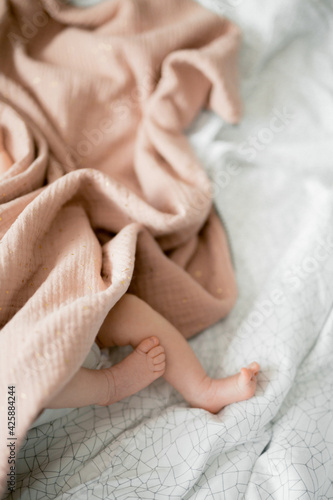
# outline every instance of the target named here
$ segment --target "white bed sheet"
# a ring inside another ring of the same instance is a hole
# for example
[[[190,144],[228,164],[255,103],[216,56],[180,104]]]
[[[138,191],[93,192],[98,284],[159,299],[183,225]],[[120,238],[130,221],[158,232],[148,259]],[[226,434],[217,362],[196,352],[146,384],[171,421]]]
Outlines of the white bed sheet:
[[[191,340],[191,344],[210,375],[221,376],[232,374],[252,360],[257,360],[261,366],[256,396],[250,400],[228,406],[215,416],[198,409],[190,409],[178,394],[161,379],[136,395],[108,408],[90,407],[75,410],[62,418],[30,430],[20,454],[16,491],[10,498],[71,500],[103,498],[122,500],[139,499],[291,499],[333,499],[333,376],[332,372],[333,340],[333,128],[332,5],[329,1],[292,0],[246,0],[202,0],[203,4],[235,20],[244,33],[241,60],[241,83],[244,102],[244,118],[239,126],[229,126],[207,111],[202,113],[189,132],[189,137],[215,185],[215,203],[228,231],[239,287],[239,301],[228,318]],[[127,354],[127,348],[112,352],[112,361],[116,362]]]

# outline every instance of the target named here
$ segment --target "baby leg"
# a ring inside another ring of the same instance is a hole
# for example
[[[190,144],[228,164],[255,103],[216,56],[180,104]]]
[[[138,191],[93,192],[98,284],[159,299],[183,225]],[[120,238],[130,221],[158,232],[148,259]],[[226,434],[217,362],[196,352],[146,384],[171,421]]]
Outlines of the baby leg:
[[[47,405],[47,408],[69,408],[80,407],[94,404],[101,405],[109,405],[136,393],[150,384],[164,373],[165,365],[165,356],[163,348],[156,337],[150,337],[141,341],[134,351],[121,362],[109,368],[97,370],[81,367],[74,376],[58,395],[53,398]]]
[[[164,348],[167,361],[164,377],[173,387],[177,389],[192,406],[202,408],[215,413],[230,403],[247,399],[253,396],[256,386],[256,378],[260,366],[255,362],[246,368],[242,368],[240,373],[224,379],[213,379],[208,376],[188,343],[179,331],[146,303],[135,296],[126,293],[112,309],[106,318],[98,334],[96,341],[100,347],[115,345],[121,346],[130,344],[134,348],[147,336],[157,336],[161,344]]]

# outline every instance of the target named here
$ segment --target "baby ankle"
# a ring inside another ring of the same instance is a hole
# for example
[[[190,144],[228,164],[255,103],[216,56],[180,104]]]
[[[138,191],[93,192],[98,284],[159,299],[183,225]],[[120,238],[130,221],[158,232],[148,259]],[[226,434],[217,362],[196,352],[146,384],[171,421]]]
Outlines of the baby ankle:
[[[113,375],[111,370],[105,369],[100,370],[100,372],[103,377],[103,379],[104,383],[102,385],[104,386],[104,390],[101,391],[103,395],[102,397],[101,395],[101,399],[97,404],[100,406],[109,406],[115,398],[116,386]]]

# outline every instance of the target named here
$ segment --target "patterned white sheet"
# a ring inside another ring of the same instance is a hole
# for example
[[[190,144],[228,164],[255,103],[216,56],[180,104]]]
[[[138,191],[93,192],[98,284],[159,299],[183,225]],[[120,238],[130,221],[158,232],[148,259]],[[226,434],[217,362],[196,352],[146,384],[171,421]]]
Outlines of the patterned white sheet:
[[[229,233],[240,292],[237,306],[228,318],[190,341],[209,374],[216,376],[230,375],[254,358],[262,366],[255,398],[225,408],[217,415],[189,408],[179,395],[161,379],[138,394],[108,408],[90,407],[75,410],[62,418],[30,430],[20,454],[16,491],[9,499],[105,499],[249,499],[308,500],[333,498],[333,375],[331,366],[333,353],[333,162],[332,36],[330,32],[333,9],[330,1],[288,0],[260,2],[256,0],[201,0],[204,4],[234,19],[243,30],[244,38],[241,61],[242,90],[245,104],[244,119],[239,127],[227,126],[209,112],[202,113],[189,132],[189,136],[216,187],[215,202]],[[115,363],[128,353],[127,348],[111,352],[111,360]]]

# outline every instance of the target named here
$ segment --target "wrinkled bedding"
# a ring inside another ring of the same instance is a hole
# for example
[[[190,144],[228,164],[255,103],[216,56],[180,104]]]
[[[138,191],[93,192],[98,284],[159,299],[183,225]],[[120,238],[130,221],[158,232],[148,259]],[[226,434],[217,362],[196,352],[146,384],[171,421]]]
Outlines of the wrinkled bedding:
[[[62,418],[30,430],[20,452],[16,491],[10,498],[34,499],[53,498],[60,500],[93,498],[134,499],[329,499],[333,498],[333,376],[331,366],[333,351],[333,214],[332,123],[333,109],[332,88],[332,7],[330,2],[305,0],[257,2],[224,2],[217,0],[203,0],[205,6],[234,20],[243,33],[240,68],[244,116],[239,126],[229,125],[212,112],[203,111],[188,130],[188,137],[213,183],[215,205],[228,233],[239,292],[237,303],[229,316],[189,341],[210,375],[221,376],[232,374],[249,361],[257,360],[261,366],[256,395],[250,400],[228,406],[217,415],[190,408],[162,378],[136,395],[107,408],[89,407],[74,410]],[[114,364],[127,354],[127,349],[118,349],[109,354]]]

